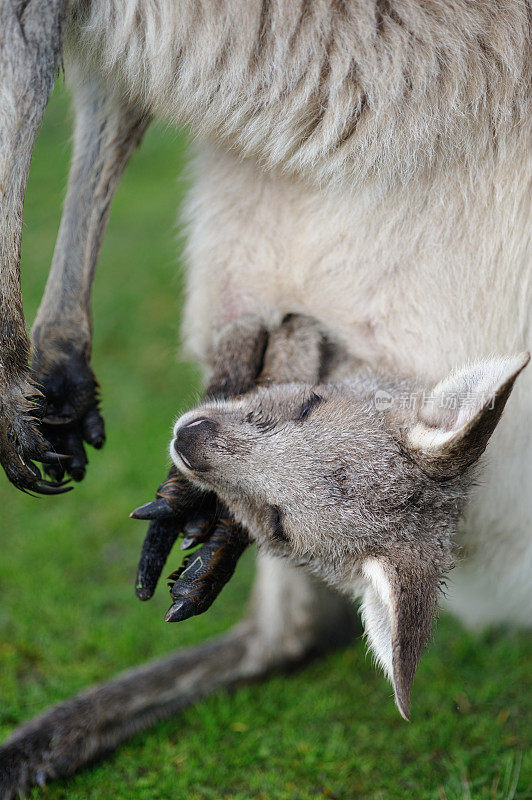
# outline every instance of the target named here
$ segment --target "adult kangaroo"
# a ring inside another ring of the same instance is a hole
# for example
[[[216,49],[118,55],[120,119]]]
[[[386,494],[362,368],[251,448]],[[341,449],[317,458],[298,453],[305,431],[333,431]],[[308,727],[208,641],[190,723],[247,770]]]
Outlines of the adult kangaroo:
[[[435,386],[454,366],[490,356],[520,353],[530,341],[530,7],[520,0],[345,0],[222,0],[218,3],[134,0],[6,0],[0,8],[0,260],[0,359],[1,393],[0,460],[13,483],[22,489],[52,493],[64,491],[63,474],[82,479],[86,464],[83,442],[101,447],[105,437],[91,362],[90,290],[113,190],[152,116],[189,125],[198,138],[194,184],[188,200],[187,300],[183,332],[190,353],[207,366],[216,360],[220,331],[245,314],[259,317],[266,332],[277,329],[288,312],[316,318],[336,345],[374,370]],[[350,627],[344,601],[289,562],[266,555],[260,559],[254,613],[242,626],[222,640],[134,671],[63,704],[22,727],[0,751],[0,786],[5,797],[54,775],[67,774],[117,744],[130,733],[190,702],[190,670],[196,675],[195,698],[221,684],[237,683],[332,643],[345,639]],[[467,506],[457,541],[465,557],[454,570],[447,605],[468,624],[530,623],[532,435],[531,370],[523,372],[490,445],[482,481]],[[23,200],[33,143],[61,55],[73,90],[76,119],[72,168],[50,277],[33,329],[32,367],[20,296],[19,263]],[[254,381],[238,373],[239,357],[228,352],[215,390],[227,396],[251,390]],[[33,461],[42,461],[55,481],[43,480]]]

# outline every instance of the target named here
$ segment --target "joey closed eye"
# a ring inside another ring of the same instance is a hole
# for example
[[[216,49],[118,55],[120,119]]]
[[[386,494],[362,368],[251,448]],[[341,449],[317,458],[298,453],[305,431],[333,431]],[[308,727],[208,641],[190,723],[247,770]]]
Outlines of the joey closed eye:
[[[261,411],[252,411],[246,414],[245,419],[246,423],[251,425],[262,433],[267,433],[273,430],[277,424],[277,420],[270,416],[263,416]]]
[[[287,542],[288,538],[283,526],[282,513],[279,507],[272,505],[269,509],[270,519],[270,523],[272,531],[272,537],[277,540]]]
[[[317,393],[312,392],[309,399],[303,404],[296,419],[297,421],[301,421],[307,418],[314,408],[315,408],[322,402],[323,398],[316,394]]]

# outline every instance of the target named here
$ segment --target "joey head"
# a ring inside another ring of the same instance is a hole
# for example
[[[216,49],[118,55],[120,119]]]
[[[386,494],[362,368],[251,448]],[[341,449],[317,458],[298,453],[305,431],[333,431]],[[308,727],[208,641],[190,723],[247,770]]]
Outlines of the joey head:
[[[517,376],[529,360],[528,353],[511,357],[479,361],[451,374],[434,387],[357,367],[348,378],[312,384],[304,382],[268,382],[237,398],[207,402],[182,416],[176,424],[169,452],[178,470],[197,486],[215,493],[260,548],[303,565],[346,595],[362,598],[362,612],[369,643],[394,687],[396,701],[401,714],[408,719],[410,691],[415,670],[428,637],[442,579],[452,564],[452,539],[477,472],[476,464],[496,426]]]

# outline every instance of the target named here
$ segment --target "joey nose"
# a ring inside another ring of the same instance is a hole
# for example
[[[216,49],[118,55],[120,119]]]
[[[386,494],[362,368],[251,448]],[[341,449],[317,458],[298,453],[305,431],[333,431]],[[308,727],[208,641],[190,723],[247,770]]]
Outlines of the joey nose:
[[[183,426],[178,428],[175,433],[174,448],[187,467],[193,470],[200,471],[204,471],[209,467],[208,450],[209,441],[213,439],[218,427],[217,423],[213,420],[206,418],[200,418],[190,422]]]

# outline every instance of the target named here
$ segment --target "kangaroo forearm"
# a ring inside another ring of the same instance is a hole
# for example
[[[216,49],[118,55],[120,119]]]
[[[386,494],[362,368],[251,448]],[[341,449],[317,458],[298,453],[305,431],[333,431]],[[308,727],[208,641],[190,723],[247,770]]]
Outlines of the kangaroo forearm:
[[[48,472],[59,482],[67,472],[75,481],[84,477],[87,461],[84,442],[100,449],[105,440],[104,422],[99,411],[98,383],[90,367],[91,333],[90,297],[95,268],[108,217],[112,197],[131,154],[140,141],[149,121],[148,116],[132,106],[86,68],[83,74],[76,62],[67,65],[67,71],[78,87],[75,97],[76,115],[73,158],[64,208],[50,275],[33,330],[33,370],[46,398],[46,410],[43,419],[47,437],[53,449],[68,456],[68,463],[53,466]]]
[[[312,385],[319,381],[323,361],[327,354],[326,350],[327,342],[318,322],[310,317],[298,314],[289,314],[282,321],[281,325],[270,333],[268,345],[265,355],[261,377],[261,381],[287,382],[300,382]]]
[[[76,121],[73,158],[66,198],[51,270],[44,295],[34,326],[35,346],[41,350],[53,347],[55,343],[67,342],[86,355],[90,353],[91,326],[90,303],[91,291],[97,260],[109,215],[111,201],[129,157],[139,143],[149,123],[149,118],[142,112],[132,108],[118,97],[110,95],[96,78],[83,84],[76,96]]]
[[[0,5],[0,96],[1,102],[0,131],[0,378],[9,384],[26,369],[29,347],[22,307],[20,288],[20,257],[23,205],[26,186],[35,138],[51,89],[60,51],[65,0],[43,0],[39,3],[5,2]]]
[[[31,490],[48,494],[62,492],[62,488],[43,480],[33,460],[50,462],[49,445],[35,425],[36,407],[31,400],[38,392],[28,366],[29,344],[24,321],[20,288],[20,262],[23,204],[34,141],[51,89],[61,49],[62,31],[66,0],[42,0],[38,2],[24,2],[20,0],[4,0],[0,5],[0,462],[12,483],[24,491]]]
[[[0,309],[0,375],[5,382],[10,382],[26,368],[29,352],[29,345],[23,312],[20,283],[20,261],[23,203],[31,155],[35,138],[36,124],[26,124],[20,113],[14,112],[10,118],[3,118],[0,123]],[[21,133],[20,137],[16,136],[17,128]]]
[[[206,395],[206,399],[225,398],[248,392],[258,380],[262,381],[318,383],[323,358],[326,353],[327,342],[318,323],[307,316],[296,314],[287,315],[279,326],[269,331],[259,316],[248,314],[237,318],[225,326],[215,337],[210,358],[211,372]]]

